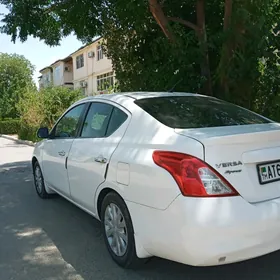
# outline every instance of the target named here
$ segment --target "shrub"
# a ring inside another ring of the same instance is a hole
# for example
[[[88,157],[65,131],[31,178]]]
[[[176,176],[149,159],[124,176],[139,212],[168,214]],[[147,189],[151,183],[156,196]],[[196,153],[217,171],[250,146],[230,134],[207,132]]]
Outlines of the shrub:
[[[37,137],[37,128],[29,127],[27,125],[21,124],[20,127],[18,134],[19,139],[24,140],[28,140],[33,142],[37,142],[39,139]]]
[[[10,119],[6,120],[0,120],[0,134],[18,134],[18,133],[20,129],[20,120],[14,119]]]
[[[73,90],[63,87],[49,87],[38,91],[27,91],[20,100],[18,105],[18,109],[21,116],[20,120],[21,122],[21,126],[19,134],[19,138],[24,140],[37,141],[36,133],[39,127],[45,126],[50,129],[58,118],[70,105],[76,101],[81,98],[81,92],[78,90]]]

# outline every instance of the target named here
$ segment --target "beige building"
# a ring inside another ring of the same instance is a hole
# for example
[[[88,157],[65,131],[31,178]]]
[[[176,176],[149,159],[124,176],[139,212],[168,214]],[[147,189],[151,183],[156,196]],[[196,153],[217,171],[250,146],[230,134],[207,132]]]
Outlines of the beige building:
[[[51,85],[56,86],[65,86],[71,88],[73,88],[73,66],[72,57],[70,56],[64,59],[58,60],[49,66],[44,68],[40,70],[41,75],[42,74],[39,78],[39,89],[44,88]]]
[[[71,55],[73,59],[73,63],[74,73],[73,78],[74,88],[82,88],[85,94],[89,96],[92,95],[106,93],[108,89],[113,86],[114,82],[114,75],[111,60],[106,57],[101,46],[102,38],[99,38],[90,44],[83,47],[78,50]]]
[[[70,56],[64,59],[54,62],[51,66],[53,70],[53,85],[56,86],[64,86],[68,87],[73,88],[73,66],[72,57]]]
[[[106,93],[114,84],[114,74],[111,60],[107,58],[103,52],[102,45],[102,38],[98,38],[90,44],[82,47],[64,59],[58,60],[49,66],[42,69],[39,73],[43,74],[39,77],[39,83],[40,89],[50,85],[59,86],[64,86],[76,89],[80,88],[87,96]]]

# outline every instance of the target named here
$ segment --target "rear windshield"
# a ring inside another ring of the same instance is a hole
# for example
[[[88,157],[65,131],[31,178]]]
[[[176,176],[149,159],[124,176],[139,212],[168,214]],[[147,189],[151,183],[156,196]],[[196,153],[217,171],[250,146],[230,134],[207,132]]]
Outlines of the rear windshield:
[[[184,129],[191,128],[216,127],[225,126],[259,124],[269,123],[270,121],[252,112],[227,102],[212,98],[197,96],[170,96],[164,97],[146,98],[134,101],[136,104],[160,122],[172,128],[180,128]]]

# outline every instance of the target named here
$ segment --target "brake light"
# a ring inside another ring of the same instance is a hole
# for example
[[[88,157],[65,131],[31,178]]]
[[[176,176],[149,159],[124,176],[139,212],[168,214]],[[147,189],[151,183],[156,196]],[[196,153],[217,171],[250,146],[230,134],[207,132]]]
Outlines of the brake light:
[[[165,169],[171,174],[177,183],[181,191],[184,196],[201,197],[206,197],[235,196],[239,195],[237,192],[226,179],[225,179],[216,171],[210,166],[208,164],[197,158],[186,154],[174,152],[164,151],[153,151],[153,159],[156,164]]]

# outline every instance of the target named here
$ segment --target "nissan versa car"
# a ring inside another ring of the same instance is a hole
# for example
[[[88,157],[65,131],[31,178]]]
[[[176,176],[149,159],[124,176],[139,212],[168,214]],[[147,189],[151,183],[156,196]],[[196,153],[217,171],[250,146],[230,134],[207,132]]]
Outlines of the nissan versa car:
[[[58,193],[102,222],[102,228],[105,242],[109,252],[115,262],[124,267],[131,267],[141,260],[156,256],[195,266],[207,266],[225,264],[252,258],[280,249],[280,125],[264,117],[240,107],[211,97],[185,93],[123,93],[91,97],[81,100],[71,106],[57,122],[50,132],[45,128],[39,129],[38,136],[46,139],[36,144],[32,161],[36,190],[40,198],[49,198],[54,193]]]

